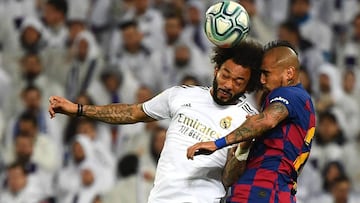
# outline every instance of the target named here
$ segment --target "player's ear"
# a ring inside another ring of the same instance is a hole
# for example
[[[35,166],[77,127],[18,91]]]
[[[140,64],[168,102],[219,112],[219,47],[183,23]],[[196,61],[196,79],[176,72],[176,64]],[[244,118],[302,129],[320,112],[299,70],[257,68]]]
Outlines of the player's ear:
[[[214,76],[215,78],[220,68],[218,67],[220,66],[216,66],[214,70]]]
[[[288,81],[289,79],[293,79],[295,75],[295,73],[296,71],[294,66],[291,66],[287,68],[287,72],[286,73]]]

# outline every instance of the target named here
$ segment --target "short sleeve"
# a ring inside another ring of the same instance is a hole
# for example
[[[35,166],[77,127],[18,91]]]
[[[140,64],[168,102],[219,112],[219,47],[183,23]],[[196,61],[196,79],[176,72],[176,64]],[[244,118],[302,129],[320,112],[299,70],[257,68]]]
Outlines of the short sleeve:
[[[296,109],[302,108],[301,102],[297,99],[297,95],[289,88],[279,88],[274,90],[269,94],[268,98],[269,104],[276,102],[279,102],[285,105],[289,113],[289,117],[293,119],[296,115]]]
[[[173,87],[162,92],[150,100],[143,103],[143,109],[146,114],[151,117],[157,120],[161,120],[166,119],[171,117],[170,104],[169,104],[171,93],[173,89]]]

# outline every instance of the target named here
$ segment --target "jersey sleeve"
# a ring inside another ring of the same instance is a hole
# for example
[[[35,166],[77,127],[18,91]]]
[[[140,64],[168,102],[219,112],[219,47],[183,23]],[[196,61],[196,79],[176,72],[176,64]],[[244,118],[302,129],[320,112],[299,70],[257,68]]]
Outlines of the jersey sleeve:
[[[161,120],[166,119],[171,117],[171,113],[169,101],[170,101],[171,94],[173,90],[173,87],[162,92],[148,101],[144,102],[143,105],[143,109],[146,114],[151,117],[157,120]]]
[[[291,88],[279,88],[274,90],[269,94],[268,98],[269,104],[276,102],[279,102],[285,105],[289,113],[289,117],[293,119],[296,115],[296,109],[304,108],[299,100],[294,92],[289,89]]]

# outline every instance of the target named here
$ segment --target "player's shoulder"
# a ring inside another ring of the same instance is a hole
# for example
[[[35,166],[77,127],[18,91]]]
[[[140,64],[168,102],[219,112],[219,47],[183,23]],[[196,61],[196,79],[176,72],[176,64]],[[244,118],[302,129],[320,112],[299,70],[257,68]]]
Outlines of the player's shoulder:
[[[270,95],[275,96],[277,95],[282,96],[300,97],[308,97],[308,94],[301,84],[297,84],[299,85],[291,86],[281,87],[277,88],[270,92]]]
[[[210,88],[208,87],[201,86],[185,85],[181,85],[179,86],[175,86],[172,88],[174,92],[175,92],[183,94],[197,94],[208,93],[208,92]]]
[[[258,109],[254,106],[257,106],[253,104],[255,104],[255,100],[254,102],[249,95],[243,94],[245,95],[243,95],[239,97],[239,101],[237,105],[240,108],[244,110],[247,114],[254,115],[258,113]]]

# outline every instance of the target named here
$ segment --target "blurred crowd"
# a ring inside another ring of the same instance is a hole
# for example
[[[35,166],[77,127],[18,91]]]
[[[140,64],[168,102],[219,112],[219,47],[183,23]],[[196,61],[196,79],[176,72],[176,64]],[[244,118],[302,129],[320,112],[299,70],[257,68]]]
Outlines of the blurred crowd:
[[[60,95],[80,104],[137,103],[144,102],[168,87],[184,84],[208,86],[212,85],[214,65],[210,59],[213,46],[207,39],[203,30],[205,10],[216,0],[0,0],[0,203],[49,203],[53,202],[66,203],[123,203],[145,203],[152,186],[157,162],[163,145],[168,122],[141,123],[133,125],[109,125],[84,118],[60,116],[50,120],[47,110],[49,95]],[[356,0],[238,0],[248,12],[252,23],[249,37],[265,43],[275,39],[287,40],[297,49],[301,63],[301,81],[312,97],[317,111],[317,127],[310,157],[298,181],[298,202],[347,203],[360,202],[356,193],[360,192],[360,83],[360,2]]]

